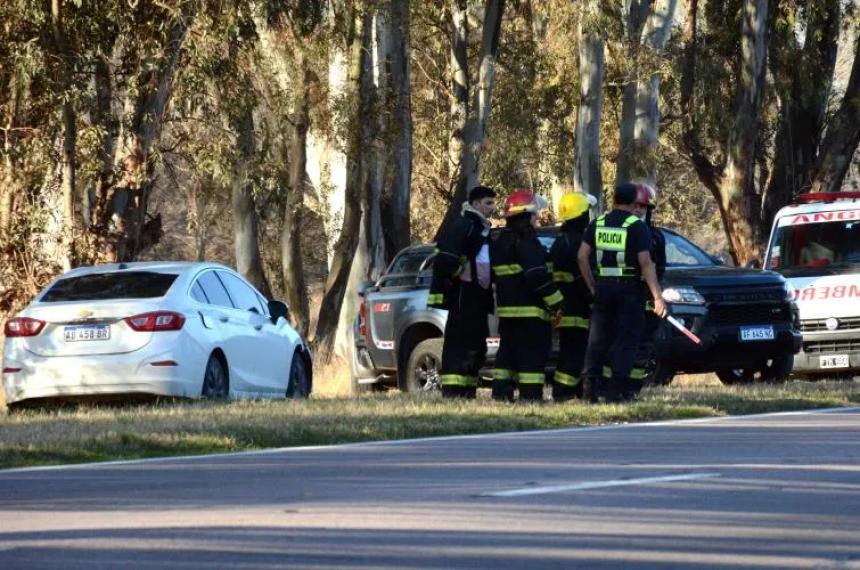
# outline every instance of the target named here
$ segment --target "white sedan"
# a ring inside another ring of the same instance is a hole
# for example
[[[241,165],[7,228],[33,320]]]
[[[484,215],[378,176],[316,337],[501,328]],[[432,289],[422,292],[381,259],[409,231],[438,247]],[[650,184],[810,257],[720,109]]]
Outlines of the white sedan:
[[[6,322],[3,373],[7,404],[14,404],[28,399],[125,394],[140,394],[213,399],[306,397],[312,388],[311,361],[309,347],[287,321],[287,305],[266,299],[236,272],[222,265],[207,263],[156,262],[111,264],[74,269],[55,280],[21,313]]]

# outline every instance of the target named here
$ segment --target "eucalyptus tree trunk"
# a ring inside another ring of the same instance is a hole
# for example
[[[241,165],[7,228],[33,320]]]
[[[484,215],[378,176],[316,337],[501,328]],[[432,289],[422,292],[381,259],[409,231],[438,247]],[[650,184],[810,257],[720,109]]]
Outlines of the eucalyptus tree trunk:
[[[810,190],[814,192],[833,192],[840,191],[846,175],[860,143],[860,35],[857,35],[855,47],[855,55],[848,85],[839,109],[831,120],[818,157]]]
[[[388,97],[391,113],[391,121],[388,129],[391,134],[391,164],[388,191],[384,197],[382,212],[385,222],[385,247],[388,259],[392,257],[399,251],[409,245],[411,240],[410,207],[411,194],[413,129],[411,103],[410,40],[410,0],[390,0],[390,35],[388,45],[389,70]]]
[[[233,176],[230,184],[234,238],[234,250],[236,259],[237,271],[267,297],[271,295],[270,287],[265,275],[260,249],[258,221],[254,199],[251,186],[249,169],[256,153],[255,131],[252,108],[247,107],[239,111],[239,116],[234,119],[233,128],[237,137],[237,154],[233,164]]]
[[[133,99],[127,99],[127,110],[131,116],[130,127],[122,131],[116,151],[115,168],[118,172],[118,177],[105,193],[103,210],[95,230],[99,239],[100,257],[107,261],[132,261],[139,253],[157,242],[162,236],[161,215],[148,218],[148,204],[153,182],[153,172],[150,154],[159,138],[173,88],[174,80],[188,30],[194,16],[195,3],[187,3],[183,12],[176,14],[170,23],[161,47],[163,56],[154,63],[143,67],[132,80],[134,84]]]
[[[357,11],[352,27],[349,55],[347,97],[351,106],[347,146],[347,175],[342,229],[335,246],[320,308],[319,317],[313,340],[316,354],[323,361],[329,360],[332,356],[342,306],[357,246],[361,223],[361,196],[366,177],[362,162],[361,109],[359,103],[359,94],[363,70],[367,68],[364,60],[370,56],[369,51],[373,20],[371,15]]]
[[[288,304],[291,309],[294,323],[301,334],[306,338],[309,331],[310,319],[307,290],[305,279],[301,249],[301,227],[306,175],[307,153],[307,135],[310,123],[308,108],[309,73],[304,54],[297,54],[299,76],[299,84],[295,86],[295,97],[291,123],[291,131],[289,161],[289,182],[285,207],[283,228],[281,236],[281,254],[282,268]]]
[[[766,79],[767,30],[768,0],[744,0],[742,11],[741,60],[738,97],[738,107],[729,134],[726,165],[720,181],[718,198],[733,257],[737,263],[744,264],[752,259],[761,259],[763,248],[763,236],[759,223],[760,199],[755,190],[754,169],[762,102]]]
[[[574,173],[574,187],[575,191],[593,195],[598,199],[598,204],[603,205],[600,136],[602,109],[602,91],[605,66],[604,43],[598,20],[601,0],[588,0],[583,9],[579,24],[579,61],[580,95],[577,113],[576,139]]]
[[[61,190],[62,194],[63,227],[62,232],[62,263],[64,271],[68,271],[75,261],[74,241],[75,233],[76,177],[76,143],[77,139],[76,114],[72,97],[72,73],[74,64],[63,24],[62,9],[62,0],[51,0],[51,27],[55,53],[59,60],[58,69],[61,84],[63,139],[61,156],[62,172]]]
[[[495,82],[495,68],[499,45],[502,18],[505,7],[505,0],[486,0],[483,17],[482,38],[477,81],[470,106],[469,101],[471,83],[467,59],[468,29],[466,13],[467,3],[463,0],[452,0],[453,31],[451,59],[452,75],[452,101],[451,112],[454,131],[449,151],[455,177],[452,202],[447,211],[440,232],[458,216],[470,189],[477,185],[479,180],[479,159],[485,140],[492,103],[492,95]]]
[[[626,39],[630,56],[631,72],[636,76],[628,78],[624,89],[622,111],[622,120],[616,178],[616,183],[637,179],[641,179],[656,183],[656,165],[655,154],[658,141],[660,116],[658,106],[660,79],[659,65],[673,25],[679,0],[629,0],[626,18]]]
[[[775,156],[770,178],[763,196],[762,225],[768,227],[779,209],[786,204],[797,194],[808,189],[823,133],[836,62],[841,15],[840,0],[822,0],[820,8],[809,11],[804,44],[800,48],[795,30],[789,29],[773,37],[769,58],[775,75],[786,78],[780,102],[779,125],[776,140]]]

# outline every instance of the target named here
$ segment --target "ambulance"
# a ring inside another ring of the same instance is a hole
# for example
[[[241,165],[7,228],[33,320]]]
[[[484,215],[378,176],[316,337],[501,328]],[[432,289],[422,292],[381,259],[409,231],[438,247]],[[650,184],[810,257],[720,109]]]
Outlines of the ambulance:
[[[795,299],[799,309],[801,331],[803,339],[801,351],[795,356],[793,374],[799,377],[847,377],[860,375],[860,192],[800,194],[793,204],[781,209],[775,218],[765,259],[765,268],[781,273],[793,286]]]

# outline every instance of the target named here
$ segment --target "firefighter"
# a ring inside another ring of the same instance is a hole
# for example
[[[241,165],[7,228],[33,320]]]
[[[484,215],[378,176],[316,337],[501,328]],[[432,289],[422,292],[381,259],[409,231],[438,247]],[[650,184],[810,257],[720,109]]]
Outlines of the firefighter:
[[[476,186],[470,192],[462,208],[462,215],[443,232],[437,243],[428,306],[447,310],[448,314],[444,335],[440,380],[443,397],[475,398],[480,370],[486,358],[488,330],[488,316],[493,310],[489,248],[490,223],[488,218],[495,210],[495,190],[484,186]]]
[[[559,356],[552,387],[554,401],[565,401],[577,396],[581,396],[581,377],[588,334],[590,292],[581,276],[577,261],[577,254],[585,231],[589,223],[589,208],[597,202],[592,196],[577,192],[563,195],[558,205],[558,217],[563,223],[550,251],[550,259],[553,271],[553,279],[564,298],[563,315],[559,324]]]
[[[519,399],[523,401],[542,401],[545,378],[545,367],[551,352],[551,320],[560,318],[563,298],[553,281],[548,265],[547,252],[538,239],[536,229],[538,213],[546,207],[546,200],[526,190],[517,190],[506,199],[504,210],[506,225],[490,242],[490,255],[495,282],[500,341],[494,373],[492,395],[495,400],[513,401],[515,388],[519,389]]]
[[[645,322],[645,308],[642,302],[642,281],[643,277],[654,302],[654,313],[663,318],[666,310],[651,253],[651,236],[646,224],[635,215],[637,188],[634,184],[624,183],[615,187],[613,211],[600,217],[589,225],[578,253],[578,262],[584,281],[594,297],[583,375],[583,398],[596,402],[599,385],[607,403],[621,401],[630,382],[630,377]],[[603,367],[608,355],[612,375],[606,382],[601,382]]]

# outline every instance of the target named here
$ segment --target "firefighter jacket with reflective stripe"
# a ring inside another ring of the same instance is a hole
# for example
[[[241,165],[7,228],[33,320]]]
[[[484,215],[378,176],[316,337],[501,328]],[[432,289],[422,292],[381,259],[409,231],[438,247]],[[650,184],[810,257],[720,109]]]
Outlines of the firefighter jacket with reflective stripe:
[[[490,255],[495,285],[497,306],[496,310],[498,318],[521,318],[534,317],[544,319],[549,319],[550,312],[561,307],[564,298],[554,283],[549,269],[547,252],[536,237],[528,238],[521,238],[508,229],[504,229],[494,235],[490,245]]]
[[[628,246],[629,228],[637,223],[645,224],[638,217],[629,213],[620,224],[615,224],[609,220],[607,215],[600,216],[596,221],[594,239],[595,246],[596,272],[598,277],[613,277],[638,278],[642,274],[634,255],[634,259],[628,259],[632,252]]]
[[[469,263],[471,267],[471,276],[477,276],[477,269],[475,259],[483,246],[489,242],[489,229],[479,215],[466,210],[439,238],[433,263],[433,273],[427,306],[450,310],[459,310],[463,303],[479,303],[471,309],[482,310],[486,313],[492,312],[492,289],[485,289],[478,285],[475,279],[468,283],[461,281],[459,277]]]
[[[577,257],[585,229],[588,223],[588,215],[564,222],[550,252],[553,280],[564,297],[563,310],[563,317],[559,327],[573,327],[586,329],[588,325],[588,290],[580,272],[577,261]]]

